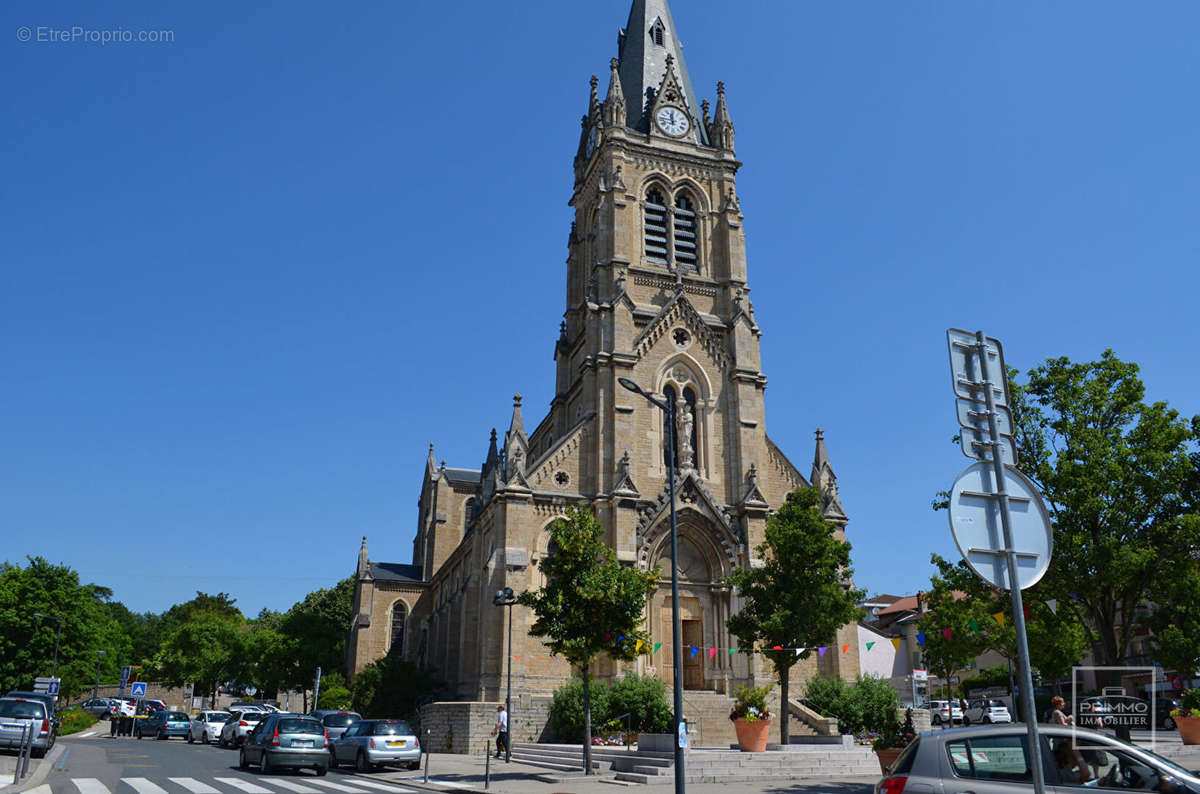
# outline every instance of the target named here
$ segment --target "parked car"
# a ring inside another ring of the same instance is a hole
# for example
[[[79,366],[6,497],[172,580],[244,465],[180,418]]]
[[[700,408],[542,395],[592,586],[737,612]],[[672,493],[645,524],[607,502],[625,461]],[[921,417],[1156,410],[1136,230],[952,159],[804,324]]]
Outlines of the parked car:
[[[1032,790],[1031,760],[1026,748],[1027,728],[1019,725],[977,726],[922,733],[904,750],[875,787],[875,794],[899,794],[924,791],[972,791],[976,794],[1029,794]],[[1091,787],[1163,792],[1165,794],[1200,794],[1200,776],[1145,749],[1095,730],[1054,725],[1039,726],[1043,773],[1047,787]],[[1076,761],[1081,759],[1089,769],[1082,773]],[[1080,749],[1078,758],[1071,749],[1072,739]],[[1054,788],[1061,793],[1071,789]]]
[[[330,741],[330,765],[335,768],[345,764],[353,764],[358,771],[365,772],[387,765],[402,764],[411,769],[419,769],[421,757],[419,739],[406,721],[391,719],[366,719],[349,726],[340,738]]]
[[[189,727],[188,742],[200,741],[205,744],[218,741],[221,729],[231,716],[230,712],[224,711],[201,711],[191,721]]]
[[[963,716],[963,712],[959,701],[935,700],[929,702],[932,724],[939,725],[946,723],[962,722]]]
[[[252,701],[232,703],[227,710],[231,712],[234,711],[262,711],[267,712],[277,710],[267,704]]]
[[[178,711],[158,710],[142,719],[138,720],[134,730],[136,738],[140,739],[148,735],[160,740],[167,739],[171,736],[187,737],[190,727],[190,719],[185,712]]]
[[[45,704],[46,708],[46,712],[49,717],[55,735],[57,735],[59,725],[59,721],[56,715],[56,710],[57,696],[45,693],[13,690],[8,692],[4,697],[14,697],[29,700],[36,700]]]
[[[316,710],[309,715],[321,721],[331,742],[341,737],[349,727],[362,719],[361,715],[356,712],[343,710]]]
[[[312,768],[319,777],[327,773],[330,758],[326,732],[320,721],[312,717],[286,713],[274,713],[269,715],[256,726],[247,737],[239,753],[239,765],[242,770],[256,764],[260,772],[267,774],[278,768],[288,768],[293,769]]]
[[[168,707],[164,700],[143,698],[136,702],[139,715],[149,715],[156,712],[167,710]]]
[[[33,731],[31,753],[33,757],[42,758],[53,746],[56,739],[56,727],[50,717],[50,711],[42,699],[28,699],[21,697],[0,697],[0,746],[9,747],[19,747],[26,738],[31,727]]]
[[[223,725],[218,737],[218,743],[223,747],[240,747],[248,734],[262,721],[269,715],[265,712],[256,710],[230,711],[231,716]]]
[[[80,708],[90,714],[100,719],[104,719],[110,716],[112,712],[113,706],[110,698],[93,698],[84,701],[78,705]]]
[[[985,724],[996,723],[1012,723],[1012,718],[1007,707],[1002,701],[991,699],[982,698],[969,701],[963,712],[963,724],[981,723]]]

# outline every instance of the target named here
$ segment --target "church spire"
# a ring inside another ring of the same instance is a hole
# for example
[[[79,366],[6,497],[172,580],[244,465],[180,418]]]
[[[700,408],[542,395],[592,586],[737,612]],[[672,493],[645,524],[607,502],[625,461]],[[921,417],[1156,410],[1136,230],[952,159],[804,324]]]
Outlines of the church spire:
[[[626,103],[620,80],[619,61],[616,57],[610,60],[610,80],[607,93],[603,105],[603,118],[606,126],[624,126],[626,122]]]
[[[711,125],[707,125],[710,139],[714,147],[734,152],[734,127],[730,117],[726,103],[724,82],[717,82],[717,102],[716,107]]]
[[[618,71],[627,108],[627,126],[643,132],[649,132],[650,122],[647,111],[651,94],[659,88],[667,71],[667,55],[673,56],[675,72],[684,95],[683,99],[700,143],[708,144],[707,134],[698,115],[700,107],[691,83],[683,55],[683,49],[667,0],[633,0],[627,25],[618,35]]]
[[[370,568],[366,540],[366,536],[363,535],[358,557],[357,570],[357,574],[359,578],[370,578]]]
[[[834,473],[825,444],[823,430],[819,428],[815,431],[816,443],[812,470],[810,481],[819,491],[821,499],[822,513],[826,518],[845,525],[847,518],[841,503]]]

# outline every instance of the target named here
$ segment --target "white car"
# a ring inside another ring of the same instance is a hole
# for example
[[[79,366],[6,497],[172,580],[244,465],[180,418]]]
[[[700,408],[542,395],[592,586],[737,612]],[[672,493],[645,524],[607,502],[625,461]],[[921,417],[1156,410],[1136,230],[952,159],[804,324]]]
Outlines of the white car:
[[[222,747],[229,747],[238,748],[243,744],[247,735],[263,720],[268,716],[268,712],[259,710],[238,710],[230,712],[231,716],[222,726],[218,738],[218,744]]]
[[[931,721],[933,725],[940,725],[944,723],[961,723],[964,716],[960,703],[956,699],[951,706],[951,701],[943,700],[934,700],[929,702],[929,708],[931,712]]]
[[[981,698],[969,701],[963,715],[963,724],[968,725],[975,723],[1012,723],[1012,717],[1007,707],[1003,702],[998,700]]]
[[[221,729],[232,715],[226,711],[201,711],[192,718],[187,739],[190,744],[197,741],[205,744],[219,741]]]

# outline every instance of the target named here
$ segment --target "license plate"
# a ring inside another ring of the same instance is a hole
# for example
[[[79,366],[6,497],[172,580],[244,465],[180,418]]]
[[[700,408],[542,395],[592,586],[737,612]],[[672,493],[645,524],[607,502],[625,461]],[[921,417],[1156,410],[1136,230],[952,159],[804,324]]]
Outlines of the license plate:
[[[312,740],[293,740],[292,745],[294,747],[312,747],[313,743]]]
[[[389,741],[388,744],[389,747],[406,747],[406,740],[400,740],[398,741]]]

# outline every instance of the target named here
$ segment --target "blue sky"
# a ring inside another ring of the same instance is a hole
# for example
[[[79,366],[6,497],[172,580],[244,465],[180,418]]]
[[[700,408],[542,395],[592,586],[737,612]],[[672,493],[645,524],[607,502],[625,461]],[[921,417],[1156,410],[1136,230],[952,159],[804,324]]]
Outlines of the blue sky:
[[[629,0],[582,3],[5,3],[0,10],[0,68],[6,76],[0,251],[0,532],[5,560],[41,555],[70,564],[135,609],[160,611],[200,590],[231,592],[246,612],[280,608],[350,573],[364,533],[374,559],[408,562],[427,443],[452,465],[478,466],[492,426],[506,428],[514,391],[523,393],[530,428],[553,397],[553,346],[562,309],[572,160],[591,73],[605,74]],[[956,429],[944,337],[946,327],[982,328],[1005,343],[1008,363],[1026,370],[1052,355],[1091,360],[1107,348],[1142,365],[1149,397],[1200,413],[1196,344],[1200,111],[1195,101],[1200,7],[1192,2],[919,3],[674,1],[695,89],[708,98],[723,79],[736,129],[752,298],[763,333],[768,432],[805,473],[811,465],[814,428],[823,426],[848,514],[858,584],[872,591],[910,592],[928,582],[930,553],[955,554],[946,519],[928,505],[968,462],[949,441]],[[38,42],[40,28],[173,32],[171,43]]]

